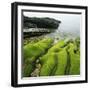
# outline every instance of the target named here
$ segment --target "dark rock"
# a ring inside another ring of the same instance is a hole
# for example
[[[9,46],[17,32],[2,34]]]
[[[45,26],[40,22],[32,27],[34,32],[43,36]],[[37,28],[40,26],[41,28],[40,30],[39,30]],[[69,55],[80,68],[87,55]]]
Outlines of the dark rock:
[[[57,29],[59,25],[61,22],[61,21],[51,18],[46,17],[44,18],[30,17],[28,17],[24,16],[24,28],[37,28],[35,27],[40,28],[46,28]]]
[[[36,24],[34,24],[26,22],[25,24],[24,22],[24,28],[33,28],[37,27]]]

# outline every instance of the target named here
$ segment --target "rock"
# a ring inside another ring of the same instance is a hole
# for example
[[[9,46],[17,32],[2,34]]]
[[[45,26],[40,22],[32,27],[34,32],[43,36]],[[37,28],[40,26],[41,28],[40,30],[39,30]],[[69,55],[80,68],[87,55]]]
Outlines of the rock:
[[[29,37],[39,36],[47,34],[51,32],[52,32],[56,31],[53,29],[41,28],[32,28],[28,29],[23,29],[24,34],[24,38]]]
[[[57,29],[59,25],[61,22],[61,21],[51,18],[46,17],[44,18],[32,17],[28,17],[24,16],[24,28],[37,28],[35,27],[40,28],[46,28]]]
[[[28,29],[29,28],[33,28],[37,27],[36,24],[34,24],[26,22],[25,24],[24,22],[24,28]]]

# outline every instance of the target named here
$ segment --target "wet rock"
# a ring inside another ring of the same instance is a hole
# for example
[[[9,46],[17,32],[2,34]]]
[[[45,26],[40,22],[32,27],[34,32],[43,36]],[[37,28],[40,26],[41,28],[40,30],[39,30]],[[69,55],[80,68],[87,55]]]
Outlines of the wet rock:
[[[37,36],[46,35],[46,34],[56,31],[53,29],[41,28],[31,28],[27,29],[23,29],[24,34],[24,38],[29,37],[33,37]]]

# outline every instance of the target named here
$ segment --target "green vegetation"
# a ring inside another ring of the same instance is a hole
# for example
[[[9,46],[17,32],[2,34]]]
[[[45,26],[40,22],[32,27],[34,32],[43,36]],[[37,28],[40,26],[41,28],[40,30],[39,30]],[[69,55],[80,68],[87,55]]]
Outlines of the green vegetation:
[[[64,75],[65,73],[67,62],[67,53],[65,49],[61,50],[58,54],[57,52],[57,68],[54,75]]]
[[[56,58],[55,57],[55,53],[50,53],[52,54],[48,54],[42,58],[44,62],[43,63],[41,67],[40,74],[40,76],[49,76],[53,70],[56,64],[55,60]]]
[[[35,62],[39,56],[43,55],[48,49],[51,45],[52,45],[53,41],[52,39],[44,39],[38,42],[33,44],[29,44],[25,45],[23,49],[24,51],[24,71],[23,69],[24,74],[23,72],[24,76],[30,76],[31,73],[33,69],[34,66],[35,68],[35,64],[32,63],[36,63]]]
[[[24,77],[37,76],[55,76],[59,75],[57,76],[64,75],[80,75],[80,38],[76,38],[75,40],[69,39],[62,40],[58,41],[55,45],[54,42],[54,40],[50,38],[45,38],[47,39],[41,39],[36,41],[32,43],[32,42],[27,43],[29,44],[25,44],[23,48],[24,52],[23,55],[24,53],[24,59],[23,64],[24,62],[23,71],[23,75]],[[35,75],[36,73],[36,71],[38,71],[37,75]],[[37,68],[36,65],[39,65]]]
[[[33,70],[34,70],[35,66],[31,64],[25,64],[23,70],[23,77],[29,77]]]
[[[33,44],[29,44],[25,45],[23,49],[24,49],[24,61],[29,63],[33,62],[41,55],[45,53],[48,48],[52,45],[53,40],[51,39],[44,39],[38,42]]]
[[[80,73],[80,55],[78,54],[74,51],[76,47],[75,44],[70,44],[70,47],[68,51],[69,51],[70,59],[71,64],[70,69],[70,70],[69,74],[72,75],[79,75]]]

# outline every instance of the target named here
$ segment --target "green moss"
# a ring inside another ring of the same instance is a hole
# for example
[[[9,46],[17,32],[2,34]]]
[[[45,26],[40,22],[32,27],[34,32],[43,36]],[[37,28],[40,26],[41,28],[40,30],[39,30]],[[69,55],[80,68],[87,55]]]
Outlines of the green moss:
[[[52,42],[53,42],[52,39],[45,39],[43,40],[42,40],[34,44],[29,44],[24,46],[24,58],[25,62],[31,63],[31,62],[35,61],[36,58],[45,53],[47,49],[51,46]]]
[[[64,49],[58,53],[57,54],[57,63],[58,61],[56,68],[57,66],[57,68],[54,75],[64,75],[65,73],[67,62],[67,53],[65,49]]]
[[[46,56],[48,57],[44,56],[46,57],[42,59],[46,62],[42,64],[40,72],[40,76],[49,76],[54,68],[56,64],[55,57],[55,53],[52,53],[48,55]]]
[[[30,77],[31,73],[34,69],[34,65],[30,64],[25,64],[23,70],[23,77]]]
[[[76,40],[62,40],[52,46],[53,42],[53,40],[49,38],[48,38],[37,42],[38,43],[29,44],[25,45],[24,48],[24,70],[23,74],[25,77],[29,77],[34,70],[35,70],[36,61],[38,58],[38,63],[41,65],[39,73],[40,74],[36,76],[50,76],[65,75],[79,75],[80,73],[80,45],[79,40],[75,41]]]
[[[23,72],[24,70],[23,74],[25,77],[30,76],[31,72],[32,74],[33,68],[35,65],[35,63],[37,59],[38,57],[39,59],[39,56],[43,55],[46,51],[51,45],[53,41],[54,40],[49,39],[46,39],[42,40],[38,42],[33,44],[29,44],[25,45],[23,51],[24,49],[24,68]]]
[[[25,62],[29,61],[27,62],[30,63],[34,61],[40,54],[42,54],[43,51],[42,48],[38,47],[34,45],[27,45],[29,46],[25,46],[24,49],[24,58]]]
[[[60,41],[57,43],[52,47],[47,51],[49,52],[58,52],[62,49],[60,48],[65,45],[65,43],[63,39],[62,41]]]
[[[75,53],[74,52],[74,48],[75,50],[74,46],[75,47],[73,43],[72,45],[70,45],[69,53],[70,57],[70,70],[69,74],[72,75],[79,75],[80,73],[80,55]]]
[[[49,56],[49,54],[47,54],[43,55],[43,56],[39,58],[39,62],[42,64],[43,64],[48,60]]]

